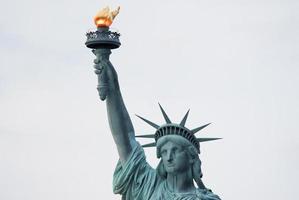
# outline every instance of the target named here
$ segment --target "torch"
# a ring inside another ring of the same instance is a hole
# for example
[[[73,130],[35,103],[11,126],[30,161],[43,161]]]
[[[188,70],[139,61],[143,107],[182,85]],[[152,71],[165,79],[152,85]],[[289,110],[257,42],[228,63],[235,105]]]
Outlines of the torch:
[[[110,7],[106,7],[98,12],[94,18],[94,22],[97,28],[86,33],[87,39],[85,45],[89,48],[91,48],[96,57],[94,61],[96,65],[95,66],[95,72],[98,76],[98,84],[97,88],[99,92],[100,98],[101,100],[105,100],[107,95],[108,89],[108,84],[107,86],[108,81],[106,77],[101,73],[105,66],[110,63],[109,58],[111,53],[111,49],[115,49],[120,47],[121,43],[120,44],[119,38],[120,34],[115,31],[111,31],[109,28],[117,14],[119,13],[120,7],[113,11],[110,11]]]

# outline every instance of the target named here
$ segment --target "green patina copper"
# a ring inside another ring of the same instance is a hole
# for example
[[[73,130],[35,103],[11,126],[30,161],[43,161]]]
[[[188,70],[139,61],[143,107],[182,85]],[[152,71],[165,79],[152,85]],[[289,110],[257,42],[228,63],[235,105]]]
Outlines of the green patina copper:
[[[119,85],[117,74],[109,59],[111,53],[110,49],[97,48],[92,51],[96,55],[95,64],[95,72],[98,76],[98,91],[101,100],[106,101],[107,110],[109,123],[112,135],[116,144],[119,156],[119,161],[114,172],[113,189],[114,193],[122,195],[122,199],[129,200],[219,200],[221,199],[210,190],[206,188],[202,181],[201,162],[199,158],[200,151],[199,146],[200,142],[214,140],[220,138],[196,138],[195,133],[209,125],[207,124],[191,130],[185,127],[185,123],[187,119],[189,111],[185,115],[180,123],[176,124],[171,121],[161,106],[160,107],[165,120],[166,124],[160,126],[144,118],[139,117],[156,129],[155,134],[135,136],[135,132],[131,120],[124,104]],[[143,147],[157,147],[157,156],[160,160],[159,166],[155,169],[150,166],[146,160],[142,146],[136,141],[136,137],[152,138],[156,140],[149,144],[143,145]]]
[[[159,105],[166,123],[160,126],[142,117],[137,116],[156,129],[153,134],[135,136],[135,132],[131,120],[124,104],[119,85],[117,74],[109,59],[111,53],[110,49],[114,49],[120,47],[119,33],[110,31],[108,26],[102,26],[103,19],[109,12],[109,8],[104,8],[96,19],[102,19],[99,21],[95,21],[98,26],[97,30],[86,34],[87,38],[86,45],[88,48],[92,48],[96,58],[94,61],[95,72],[98,76],[98,90],[100,99],[106,102],[109,124],[119,155],[119,161],[116,167],[113,178],[113,189],[114,193],[122,195],[122,200],[219,200],[221,199],[210,190],[206,188],[202,181],[201,162],[199,158],[200,148],[200,143],[202,142],[220,139],[221,138],[197,138],[194,134],[210,124],[207,124],[194,129],[188,129],[185,125],[189,112],[186,113],[181,122],[177,124],[172,122],[160,104]],[[148,164],[142,147],[156,147],[157,156],[160,160],[158,167],[155,169]],[[156,141],[141,146],[136,140],[135,137],[151,138]],[[113,18],[118,14],[119,8],[118,9]],[[113,19],[111,18],[110,24]]]

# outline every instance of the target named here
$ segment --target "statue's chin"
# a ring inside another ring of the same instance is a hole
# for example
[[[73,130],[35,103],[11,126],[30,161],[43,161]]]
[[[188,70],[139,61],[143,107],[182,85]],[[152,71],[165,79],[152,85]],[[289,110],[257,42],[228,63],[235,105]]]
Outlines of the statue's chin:
[[[168,174],[176,174],[176,170],[174,166],[165,166],[165,169]]]

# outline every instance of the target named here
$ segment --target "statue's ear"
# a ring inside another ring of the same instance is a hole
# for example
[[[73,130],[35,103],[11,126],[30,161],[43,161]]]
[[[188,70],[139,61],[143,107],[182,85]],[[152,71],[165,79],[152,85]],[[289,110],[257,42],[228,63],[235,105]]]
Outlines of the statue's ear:
[[[190,146],[188,147],[188,151],[187,154],[188,152],[189,162],[190,164],[194,164],[196,158],[196,154],[195,156],[193,152],[192,154],[193,150],[192,148],[194,147]]]
[[[193,165],[195,161],[195,159],[191,157],[189,157],[189,163]]]

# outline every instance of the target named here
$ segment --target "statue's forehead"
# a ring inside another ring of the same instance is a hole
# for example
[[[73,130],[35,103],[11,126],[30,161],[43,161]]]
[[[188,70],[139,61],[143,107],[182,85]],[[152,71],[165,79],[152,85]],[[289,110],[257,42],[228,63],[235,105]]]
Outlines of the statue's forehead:
[[[170,140],[166,141],[161,147],[161,149],[166,148],[176,147],[180,147],[182,146]]]

